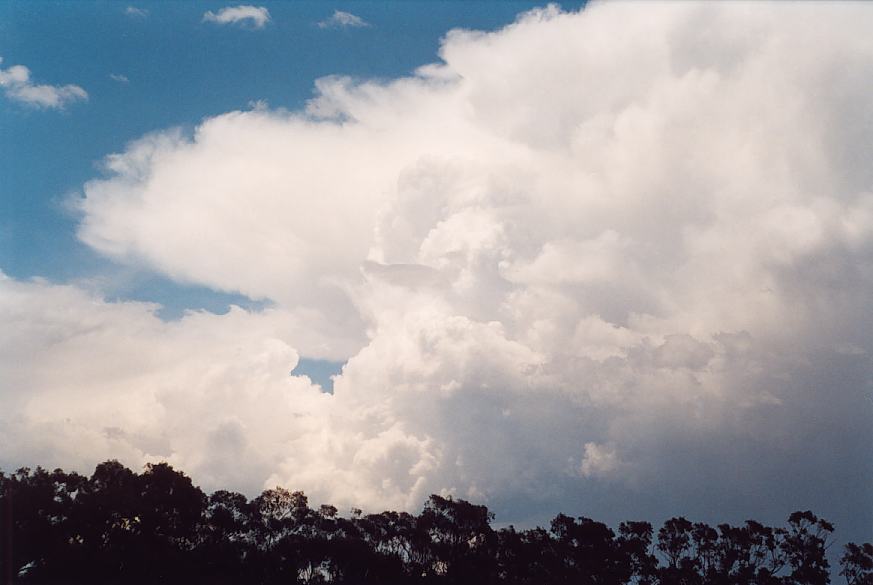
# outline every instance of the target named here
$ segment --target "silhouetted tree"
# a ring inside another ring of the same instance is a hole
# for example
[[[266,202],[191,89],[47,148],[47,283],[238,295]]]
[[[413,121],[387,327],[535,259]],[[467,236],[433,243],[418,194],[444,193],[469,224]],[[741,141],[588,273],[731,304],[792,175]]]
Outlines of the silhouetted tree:
[[[630,569],[630,578],[640,585],[651,585],[657,582],[657,560],[651,551],[652,547],[653,529],[651,524],[647,522],[624,522],[620,524],[618,544]]]
[[[246,561],[251,559],[255,552],[255,544],[250,535],[250,526],[254,507],[243,494],[221,490],[209,496],[204,512],[198,527],[198,544],[196,550],[197,566],[202,577],[214,583],[237,582],[246,574]]]
[[[712,583],[738,585],[774,585],[782,581],[777,576],[786,565],[786,557],[777,534],[772,528],[766,527],[755,521],[747,521],[743,527],[736,527],[725,524],[719,525],[718,555],[717,559],[718,567],[712,579]]]
[[[544,582],[548,582],[552,575],[560,570],[555,553],[551,536],[546,530],[539,528],[519,532],[511,526],[498,532],[497,557],[499,582],[515,585],[537,585]]]
[[[494,580],[496,572],[493,550],[497,537],[489,525],[494,516],[486,507],[472,504],[466,501],[432,495],[426,504],[418,522],[419,529],[429,536],[432,550],[428,574],[444,577],[446,583],[457,583],[473,581],[484,584]]]
[[[824,519],[820,519],[810,511],[798,512],[793,513],[789,516],[787,529],[781,529],[777,532],[783,537],[781,543],[790,573],[786,580],[793,585],[823,585],[829,582],[829,564],[826,556],[827,538],[833,530],[833,526]]]
[[[576,520],[560,513],[551,523],[554,547],[558,558],[562,559],[561,570],[553,577],[556,583],[567,583],[616,585],[628,581],[633,573],[632,567],[627,563],[615,538],[614,532],[604,524],[583,517]]]
[[[683,517],[668,519],[658,533],[657,549],[664,555],[668,565],[659,571],[659,582],[680,585],[694,585],[701,582],[702,578],[699,572],[700,567],[697,558],[693,553],[693,524]]]
[[[60,469],[49,472],[37,466],[36,470],[22,468],[10,476],[4,478],[0,491],[14,502],[11,525],[14,544],[11,548],[11,573],[22,581],[49,582],[62,578],[65,571],[76,572],[76,558],[81,555],[81,539],[74,532],[69,517],[75,513],[73,503],[85,482],[83,477],[75,473],[66,474]]]
[[[840,560],[841,569],[840,575],[845,577],[847,585],[873,585],[873,544],[867,543],[860,545],[854,543],[850,543],[845,546],[843,555]]]
[[[365,515],[358,509],[345,518],[330,504],[311,509],[304,494],[279,487],[267,490],[251,501],[241,494],[220,490],[207,497],[189,478],[166,463],[150,464],[139,475],[114,460],[99,464],[90,479],[70,472],[23,468],[10,475],[0,472],[0,509],[3,513],[4,574],[21,584],[60,585],[147,585],[160,584],[208,585],[339,584],[369,585],[444,584],[570,585],[822,585],[828,582],[827,542],[834,526],[808,511],[792,513],[785,528],[771,528],[749,519],[743,526],[719,525],[717,529],[679,517],[664,522],[653,544],[653,527],[647,522],[622,522],[617,535],[606,525],[585,517],[555,516],[548,530],[538,527],[520,531],[511,526],[495,532],[492,527],[493,514],[485,507],[449,497],[431,496],[418,516],[394,511]],[[873,585],[873,544],[847,544],[839,565],[848,585]]]

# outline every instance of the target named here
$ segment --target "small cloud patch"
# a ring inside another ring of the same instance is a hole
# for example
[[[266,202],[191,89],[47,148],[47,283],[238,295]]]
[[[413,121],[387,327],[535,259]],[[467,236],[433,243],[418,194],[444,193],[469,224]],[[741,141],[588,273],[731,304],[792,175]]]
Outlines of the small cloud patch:
[[[135,18],[147,18],[149,15],[149,11],[145,9],[140,8],[133,6],[127,6],[125,10],[125,14],[130,17]]]
[[[269,12],[266,8],[247,5],[239,5],[241,6],[229,7],[224,8],[215,13],[208,11],[203,15],[203,22],[210,22],[221,25],[230,24],[235,24],[248,25],[256,29],[262,28],[271,20]]]
[[[323,29],[332,28],[363,28],[371,25],[360,17],[346,11],[335,10],[332,16],[318,23],[318,27]]]
[[[14,65],[8,68],[0,68],[0,86],[8,98],[38,108],[48,108],[61,109],[68,103],[81,100],[87,100],[88,96],[87,92],[79,86],[71,84],[60,86],[32,84],[30,70],[22,65]]]

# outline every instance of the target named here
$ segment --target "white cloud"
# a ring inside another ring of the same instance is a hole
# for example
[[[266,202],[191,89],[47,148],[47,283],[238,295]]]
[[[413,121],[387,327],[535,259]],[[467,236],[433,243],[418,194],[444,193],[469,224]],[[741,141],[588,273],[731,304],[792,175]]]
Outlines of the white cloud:
[[[614,450],[608,446],[590,442],[584,444],[584,456],[580,468],[580,472],[583,477],[611,476],[618,470],[621,464]]]
[[[131,5],[126,7],[125,12],[126,15],[133,18],[147,18],[149,15],[149,11],[146,9],[139,8]]]
[[[109,76],[111,79],[117,82],[125,84],[129,83],[129,79],[125,75],[112,73]]]
[[[360,17],[348,12],[337,10],[329,17],[317,23],[319,28],[358,28],[371,26],[364,20]]]
[[[873,110],[865,81],[873,74],[873,8],[856,4],[614,4],[595,4],[575,15],[540,9],[497,33],[451,32],[440,49],[443,62],[387,84],[324,78],[307,112],[287,113],[260,108],[209,118],[190,136],[171,130],[146,136],[106,159],[106,175],[84,185],[79,237],[100,253],[186,281],[274,301],[276,309],[261,314],[193,315],[176,324],[162,324],[141,305],[95,302],[74,289],[6,280],[3,319],[19,328],[0,375],[15,382],[5,398],[8,435],[20,437],[6,456],[29,464],[40,452],[94,460],[125,449],[130,461],[166,456],[211,485],[283,483],[335,504],[417,508],[428,492],[452,493],[497,504],[522,501],[552,511],[586,505],[585,512],[606,519],[673,514],[779,518],[795,507],[812,508],[849,528],[870,526],[862,502],[873,473],[862,444],[870,440],[873,334],[873,170],[855,154],[873,148]],[[287,374],[297,354],[348,361],[330,396]],[[242,472],[214,453],[251,453]],[[68,425],[88,441],[37,431]]]
[[[174,323],[165,323],[154,315],[155,306],[139,303],[107,303],[75,287],[16,282],[4,277],[0,281],[0,311],[7,334],[3,336],[0,374],[5,382],[1,394],[4,404],[0,436],[9,449],[0,465],[8,469],[9,456],[85,469],[96,458],[118,457],[135,466],[156,458],[168,458],[217,486],[222,482],[257,491],[261,485],[246,478],[250,473],[263,478],[283,460],[274,432],[304,412],[309,420],[318,412],[324,396],[304,378],[288,376],[297,363],[297,354],[282,338],[282,330],[294,327],[283,313],[249,314],[235,308],[223,316],[195,312]],[[303,429],[298,426],[283,433],[288,441]],[[27,393],[16,393],[13,388],[27,388]],[[37,355],[48,360],[40,365]],[[188,420],[195,412],[198,420]]]
[[[39,108],[50,108],[61,109],[71,102],[82,100],[87,100],[88,96],[87,92],[79,86],[70,84],[62,86],[42,85],[32,83],[29,69],[21,65],[14,65],[5,69],[0,66],[0,86],[8,98],[17,101]]]
[[[240,5],[232,7],[226,7],[215,13],[208,11],[203,15],[203,22],[212,22],[218,24],[248,24],[257,29],[262,28],[270,21],[270,15],[268,10],[263,7],[257,7],[249,5]]]

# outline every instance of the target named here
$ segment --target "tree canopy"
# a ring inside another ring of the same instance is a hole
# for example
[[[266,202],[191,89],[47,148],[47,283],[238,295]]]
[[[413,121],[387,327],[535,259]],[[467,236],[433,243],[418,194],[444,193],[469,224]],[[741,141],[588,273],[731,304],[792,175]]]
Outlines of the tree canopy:
[[[432,494],[419,515],[390,511],[369,515],[353,509],[346,518],[329,504],[312,509],[305,494],[276,486],[251,499],[236,492],[220,491],[207,495],[185,475],[165,463],[150,464],[139,474],[112,460],[99,464],[90,477],[64,471],[22,468],[11,474],[0,473],[3,583],[66,584],[309,584],[401,584],[620,585],[823,585],[830,582],[830,568],[826,553],[834,526],[809,511],[794,512],[783,527],[770,527],[751,520],[740,526],[723,524],[713,527],[681,517],[668,519],[657,532],[645,521],[621,522],[617,533],[606,524],[587,518],[558,514],[547,528],[492,528],[493,515],[486,506]],[[848,585],[873,585],[873,545],[848,543],[844,549],[839,572]]]

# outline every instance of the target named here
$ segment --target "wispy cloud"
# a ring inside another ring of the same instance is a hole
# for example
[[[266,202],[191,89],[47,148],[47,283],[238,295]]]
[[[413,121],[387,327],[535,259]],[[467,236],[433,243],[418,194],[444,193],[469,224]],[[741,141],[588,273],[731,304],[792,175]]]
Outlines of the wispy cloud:
[[[8,68],[0,68],[0,86],[8,98],[39,108],[51,108],[60,109],[70,102],[88,99],[88,93],[78,85],[71,84],[60,86],[32,84],[29,68],[22,65],[14,65]]]
[[[358,28],[371,26],[370,24],[360,17],[351,13],[339,10],[335,10],[332,16],[318,23],[318,27],[323,29],[328,28]]]
[[[145,18],[149,16],[149,11],[145,9],[140,8],[133,6],[128,6],[125,10],[125,15],[135,18]]]
[[[125,75],[121,74],[117,74],[111,73],[109,76],[111,79],[117,82],[125,84],[129,83],[129,79]]]
[[[270,20],[270,15],[268,10],[263,7],[257,7],[249,5],[241,5],[233,7],[227,7],[220,10],[216,13],[208,10],[203,16],[203,22],[212,22],[218,24],[248,24],[257,29],[263,28]]]

